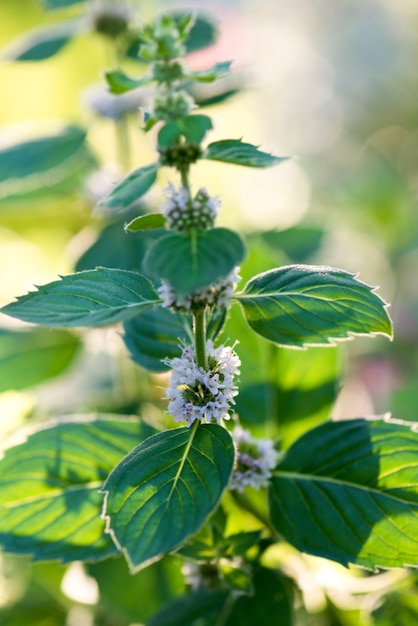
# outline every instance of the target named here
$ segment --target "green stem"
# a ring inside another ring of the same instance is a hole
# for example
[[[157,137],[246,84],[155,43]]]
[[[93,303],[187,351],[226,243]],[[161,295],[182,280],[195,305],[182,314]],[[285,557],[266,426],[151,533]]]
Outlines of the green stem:
[[[206,370],[207,369],[206,350],[206,313],[205,306],[196,310],[194,314],[194,332],[195,338],[196,360],[198,367],[202,367]]]
[[[179,168],[180,173],[182,186],[187,190],[189,198],[190,200],[191,193],[189,179],[189,167],[188,166]]]

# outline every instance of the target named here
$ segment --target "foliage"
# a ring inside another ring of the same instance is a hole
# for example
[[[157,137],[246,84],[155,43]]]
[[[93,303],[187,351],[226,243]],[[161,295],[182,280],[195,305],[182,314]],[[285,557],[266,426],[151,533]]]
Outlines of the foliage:
[[[291,161],[290,157],[273,155],[240,138],[207,140],[216,125],[210,116],[196,111],[195,91],[203,83],[210,91],[205,104],[226,100],[235,92],[227,82],[234,70],[229,59],[199,70],[188,69],[187,55],[215,43],[219,29],[209,15],[170,10],[140,26],[124,3],[44,0],[44,9],[60,15],[61,8],[75,16],[27,33],[4,48],[3,59],[19,63],[42,63],[61,53],[69,42],[83,34],[100,37],[116,59],[114,66],[104,73],[107,89],[95,112],[115,126],[121,167],[111,187],[94,200],[93,215],[103,226],[95,242],[79,256],[75,270],[5,304],[0,311],[11,318],[48,328],[0,329],[1,391],[26,390],[72,369],[81,372],[84,386],[94,385],[95,371],[81,361],[82,327],[88,330],[122,323],[122,339],[133,363],[114,358],[114,395],[100,389],[96,413],[85,415],[78,387],[74,395],[74,414],[34,425],[19,442],[8,444],[0,461],[0,544],[6,552],[46,563],[44,587],[57,600],[50,612],[50,624],[59,624],[70,608],[54,586],[56,564],[82,563],[101,595],[93,617],[95,625],[145,623],[149,626],[185,624],[218,626],[308,623],[301,592],[317,556],[326,559],[329,567],[357,565],[376,573],[383,569],[417,567],[417,432],[415,424],[385,416],[334,420],[329,417],[342,373],[340,342],[357,337],[393,338],[388,306],[375,287],[363,282],[357,273],[314,262],[325,237],[324,229],[310,225],[279,232],[242,233],[217,223],[220,200],[205,189],[192,190],[194,168],[212,162],[216,169],[224,164],[262,171]],[[9,145],[0,149],[0,206],[17,212],[21,206],[81,193],[98,160],[88,141],[88,129],[69,123],[47,134]],[[141,163],[130,164],[128,118],[141,105],[144,135],[157,154]],[[30,582],[21,604],[0,610],[2,624],[25,623],[29,606],[35,625],[43,623],[43,609],[36,606],[36,596]],[[394,601],[408,617],[418,610],[401,586],[371,613],[376,624],[389,622]],[[348,616],[324,590],[323,623],[364,623],[360,607]],[[160,177],[171,175],[161,207],[152,199]]]

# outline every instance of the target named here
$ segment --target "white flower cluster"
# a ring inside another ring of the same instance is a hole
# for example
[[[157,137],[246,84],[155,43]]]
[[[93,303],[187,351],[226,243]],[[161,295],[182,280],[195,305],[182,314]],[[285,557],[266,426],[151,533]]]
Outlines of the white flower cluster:
[[[241,279],[239,272],[240,268],[237,266],[228,276],[220,279],[211,285],[205,288],[180,297],[176,293],[168,281],[162,280],[162,284],[157,290],[159,295],[162,300],[162,306],[166,308],[172,308],[177,311],[191,311],[194,305],[199,304],[205,304],[211,307],[229,308],[236,286]]]
[[[179,231],[186,230],[192,228],[199,228],[204,229],[212,227],[217,216],[221,203],[219,198],[210,196],[205,188],[201,188],[192,200],[189,196],[188,192],[182,185],[177,191],[170,181],[165,191],[165,201],[162,205],[163,212],[167,220],[169,228]]]
[[[239,392],[234,378],[239,374],[240,360],[231,347],[222,345],[215,348],[212,341],[208,340],[206,344],[208,366],[207,370],[197,366],[195,352],[192,346],[184,346],[181,357],[167,360],[167,364],[172,368],[170,383],[166,396],[169,401],[168,411],[176,422],[186,421],[188,428],[197,420],[205,424],[215,420],[218,424],[224,419],[229,419],[231,407],[235,402],[234,398]]]
[[[238,450],[237,464],[230,483],[230,488],[241,492],[247,487],[253,487],[257,489],[267,486],[279,458],[279,454],[275,448],[273,441],[266,439],[259,439],[254,437],[246,430],[240,426],[236,426],[233,431],[232,435]]]

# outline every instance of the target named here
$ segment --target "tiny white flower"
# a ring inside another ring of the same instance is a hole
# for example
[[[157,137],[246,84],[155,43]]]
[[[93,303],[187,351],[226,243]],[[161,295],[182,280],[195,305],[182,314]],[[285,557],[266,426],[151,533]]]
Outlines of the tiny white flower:
[[[272,440],[255,438],[249,432],[240,426],[236,426],[233,431],[232,435],[237,447],[238,452],[237,463],[230,484],[230,488],[241,492],[247,487],[252,487],[259,489],[268,485],[272,475],[272,471],[275,467],[279,457],[279,453],[275,448]]]
[[[212,341],[208,340],[206,345],[208,365],[207,371],[197,365],[194,349],[190,346],[183,347],[182,356],[167,360],[167,364],[172,368],[170,384],[167,390],[168,411],[176,422],[186,421],[188,428],[197,420],[203,423],[214,421],[218,423],[225,419],[229,419],[232,406],[235,402],[234,398],[239,393],[235,380],[239,374],[240,360],[231,347],[222,345],[215,348]]]

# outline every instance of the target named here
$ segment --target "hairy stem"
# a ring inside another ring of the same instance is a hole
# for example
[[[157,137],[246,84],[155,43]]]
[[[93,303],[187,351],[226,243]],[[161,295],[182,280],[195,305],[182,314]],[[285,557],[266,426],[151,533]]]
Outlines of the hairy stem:
[[[196,360],[198,367],[202,367],[206,370],[207,369],[206,348],[206,313],[205,306],[197,310],[194,314],[194,332],[195,338]]]

